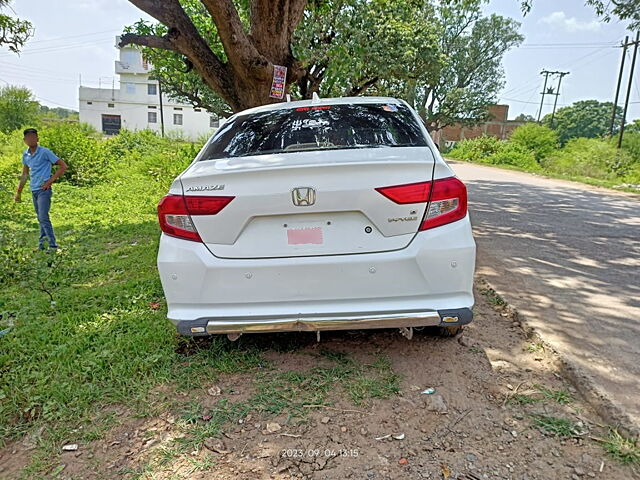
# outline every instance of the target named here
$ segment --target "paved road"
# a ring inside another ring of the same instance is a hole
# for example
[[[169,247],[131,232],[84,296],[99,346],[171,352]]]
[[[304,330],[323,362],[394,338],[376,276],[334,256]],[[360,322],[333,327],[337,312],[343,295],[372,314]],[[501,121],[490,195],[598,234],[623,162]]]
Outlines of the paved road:
[[[628,195],[569,182],[547,179],[528,174],[469,164],[451,162],[456,174],[468,185],[470,211],[478,248],[478,272],[492,284],[558,352],[569,358],[573,367],[590,378],[605,409],[608,401],[609,419],[622,419],[625,415],[633,431],[640,431],[640,196]]]

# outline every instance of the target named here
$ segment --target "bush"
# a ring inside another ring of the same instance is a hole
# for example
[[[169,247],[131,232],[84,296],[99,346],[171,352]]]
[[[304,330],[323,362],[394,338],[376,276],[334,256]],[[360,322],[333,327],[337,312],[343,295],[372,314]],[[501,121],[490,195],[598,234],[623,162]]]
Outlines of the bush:
[[[57,123],[44,127],[40,132],[40,143],[50,149],[67,163],[69,167],[64,177],[69,183],[76,185],[86,185],[95,183],[102,179],[111,166],[112,157],[105,147],[105,143],[100,139],[96,131],[88,125],[73,123]]]
[[[582,176],[603,179],[615,179],[631,173],[634,169],[634,161],[630,154],[623,150],[617,150],[611,142],[599,139],[578,138],[570,140],[564,148],[548,158],[544,164],[549,171],[566,175]]]
[[[628,133],[625,131],[623,139],[622,148],[628,152],[631,155],[635,162],[640,163],[640,132],[633,131]],[[617,137],[613,137],[613,142],[617,144]]]
[[[532,171],[540,170],[540,166],[532,152],[526,148],[520,145],[511,143],[504,143],[501,149],[487,158],[487,162],[496,165],[508,165]]]
[[[539,125],[535,123],[528,123],[515,129],[510,138],[510,142],[523,147],[533,153],[535,160],[539,163],[557,149],[559,142],[557,133],[545,126]]]
[[[504,146],[505,143],[493,137],[483,136],[473,139],[465,140],[458,142],[448,155],[452,158],[474,162],[487,163],[487,158],[501,150]]]

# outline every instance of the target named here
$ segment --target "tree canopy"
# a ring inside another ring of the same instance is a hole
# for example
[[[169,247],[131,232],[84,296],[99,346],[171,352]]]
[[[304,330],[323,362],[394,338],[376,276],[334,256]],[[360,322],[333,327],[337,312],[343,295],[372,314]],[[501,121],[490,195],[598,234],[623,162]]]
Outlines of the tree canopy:
[[[475,123],[486,118],[486,106],[494,102],[503,81],[501,63],[504,53],[521,42],[523,38],[518,32],[519,24],[513,20],[495,15],[483,16],[481,12],[483,0],[462,0],[454,2],[455,7],[431,0],[411,0],[404,2],[389,0],[316,0],[309,3],[300,16],[300,24],[290,37],[289,60],[295,69],[295,75],[288,75],[288,90],[295,96],[309,99],[314,91],[324,96],[338,96],[366,94],[394,95],[407,99],[418,111],[431,128],[438,128],[454,122]],[[258,83],[256,94],[241,104],[231,101],[225,93],[215,89],[194,63],[194,69],[188,70],[191,58],[179,49],[171,50],[151,39],[171,37],[170,27],[162,23],[156,24],[141,21],[128,28],[122,43],[135,43],[145,45],[143,53],[154,66],[154,74],[162,80],[165,91],[175,98],[222,115],[250,106],[269,102],[268,94],[271,78],[245,79],[245,83],[253,81]],[[204,0],[183,0],[181,8],[187,18],[206,41],[208,49],[226,65],[230,65],[231,46],[226,44],[211,9],[203,10]],[[253,32],[254,4],[262,0],[231,3],[242,31]],[[130,0],[133,4],[144,3],[139,0]],[[248,40],[254,42],[252,32]]]
[[[30,90],[26,88],[13,86],[7,86],[5,87],[0,87],[0,132],[7,133],[27,125],[32,124],[37,120],[40,109],[38,102],[35,100]]]
[[[561,143],[564,145],[569,139],[581,137],[591,138],[600,137],[608,134],[613,110],[613,102],[600,102],[596,100],[583,100],[561,108],[556,112],[552,126],[551,119],[551,114],[546,115],[542,121],[543,124],[557,131]],[[616,119],[614,125],[619,127],[622,117],[622,112],[620,106],[616,111]]]
[[[12,17],[0,11],[0,47],[7,46],[9,50],[15,53],[19,52],[26,42],[33,34],[33,27],[30,22]],[[0,0],[0,9],[9,5],[9,0]]]

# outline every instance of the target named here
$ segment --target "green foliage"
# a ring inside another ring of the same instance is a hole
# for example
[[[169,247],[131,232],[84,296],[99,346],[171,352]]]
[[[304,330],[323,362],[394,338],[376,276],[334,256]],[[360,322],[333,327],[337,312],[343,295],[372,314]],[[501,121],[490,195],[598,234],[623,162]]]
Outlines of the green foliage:
[[[53,123],[39,131],[40,143],[50,149],[67,163],[69,167],[65,175],[65,180],[75,185],[86,185],[95,183],[101,180],[106,172],[112,165],[113,158],[108,152],[99,134],[88,125],[72,123]]]
[[[607,439],[603,443],[604,448],[611,457],[624,464],[635,464],[640,465],[640,443],[636,440],[624,437],[616,430],[611,430]]]
[[[601,137],[608,134],[614,105],[610,102],[600,102],[596,100],[577,101],[573,104],[559,109],[556,113],[552,125],[551,120],[551,114],[546,115],[542,121],[543,124],[557,131],[560,141],[562,145],[566,144],[570,139],[579,137],[590,138]],[[616,112],[615,126],[620,125],[622,114],[620,106]]]
[[[314,91],[326,96],[338,96],[368,94],[392,95],[405,98],[416,107],[427,123],[441,126],[456,122],[474,123],[487,117],[487,106],[492,103],[503,84],[502,58],[507,51],[522,42],[523,38],[518,32],[519,24],[513,20],[496,15],[483,16],[483,0],[470,0],[453,5],[432,0],[413,0],[406,2],[390,0],[325,0],[309,2],[302,21],[295,32],[292,47],[293,55],[300,60],[306,71],[295,85],[288,85],[294,95],[309,99]],[[181,55],[170,51],[143,47],[143,54],[154,66],[154,75],[161,79],[164,90],[175,98],[206,109],[221,116],[229,116],[230,109],[224,100],[212,92],[194,70],[187,72]],[[212,50],[224,61],[226,55],[215,26],[199,0],[184,0],[181,4]],[[165,35],[168,29],[160,24],[141,21],[124,30],[141,35]],[[247,2],[235,2],[241,20],[248,26],[249,11]]]
[[[32,95],[31,91],[23,87],[10,86],[0,87],[0,132],[9,133],[24,126],[32,126],[36,121],[38,117],[39,105]]]
[[[495,153],[487,157],[487,162],[496,165],[504,165],[513,166],[518,168],[532,171],[536,171],[540,168],[533,153],[528,149],[515,143],[503,143],[501,149]]]
[[[551,172],[559,174],[607,179],[613,179],[625,176],[633,169],[634,161],[630,154],[623,150],[617,150],[611,142],[599,139],[578,138],[569,141],[565,147],[551,156],[543,162],[546,168]]]
[[[117,168],[106,168],[90,186],[77,186],[67,182],[57,183],[51,215],[62,249],[52,255],[33,250],[37,240],[37,224],[30,201],[16,204],[12,201],[20,165],[21,136],[0,135],[0,261],[0,313],[3,326],[8,319],[14,328],[0,339],[0,440],[19,435],[35,424],[64,425],[90,419],[104,403],[135,402],[143,398],[150,387],[162,381],[175,380],[180,383],[198,378],[213,378],[216,371],[233,363],[256,364],[251,356],[237,354],[236,347],[223,351],[214,343],[201,352],[192,355],[194,367],[180,367],[188,358],[180,352],[182,343],[167,320],[155,264],[158,234],[155,207],[174,177],[150,172],[152,167],[174,172],[185,169],[199,146],[162,140],[146,132],[130,133],[104,141],[87,135],[85,126],[55,126],[40,137],[71,159],[81,158],[74,149],[91,154],[96,151],[108,158],[120,151],[121,157],[114,160]],[[140,155],[146,148],[150,158]]]
[[[463,140],[457,143],[454,148],[450,151],[449,155],[451,158],[479,163],[489,163],[487,160],[488,157],[497,153],[504,147],[504,143],[494,137],[486,136],[482,136],[474,139]]]
[[[33,35],[34,31],[32,24],[28,21],[15,18],[3,13],[0,13],[0,47],[7,46],[11,52],[18,53],[29,38]],[[9,0],[0,0],[0,8],[1,8],[9,4]]]
[[[532,123],[528,123],[515,129],[510,138],[510,142],[520,146],[530,151],[539,163],[553,152],[558,146],[559,141],[556,133],[548,127]]]

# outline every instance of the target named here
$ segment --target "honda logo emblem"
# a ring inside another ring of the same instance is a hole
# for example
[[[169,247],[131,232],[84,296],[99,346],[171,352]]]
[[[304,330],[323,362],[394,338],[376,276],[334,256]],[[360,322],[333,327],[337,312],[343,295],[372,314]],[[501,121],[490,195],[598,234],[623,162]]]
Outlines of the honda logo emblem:
[[[310,206],[315,204],[316,198],[316,193],[314,189],[310,187],[299,187],[292,190],[292,196],[293,204],[297,206]]]

